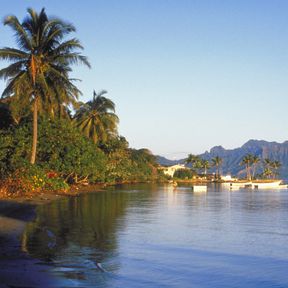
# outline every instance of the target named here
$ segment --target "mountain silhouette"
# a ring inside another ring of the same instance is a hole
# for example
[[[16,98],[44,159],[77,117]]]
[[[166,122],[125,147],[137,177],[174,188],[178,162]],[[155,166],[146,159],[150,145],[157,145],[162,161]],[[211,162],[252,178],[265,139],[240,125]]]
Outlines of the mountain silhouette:
[[[239,148],[231,149],[226,149],[221,146],[216,146],[202,154],[198,155],[202,158],[211,161],[211,159],[217,156],[221,157],[223,159],[223,163],[221,169],[223,174],[231,174],[238,177],[245,177],[245,168],[239,164],[244,156],[249,153],[258,156],[262,160],[266,158],[273,160],[278,160],[283,165],[279,170],[279,176],[284,179],[288,179],[288,140],[282,143],[263,141],[265,140],[250,140]],[[160,165],[165,165],[167,166],[185,162],[185,159],[174,160],[170,160],[160,156],[157,156],[157,160]],[[263,167],[260,162],[256,172],[260,174],[263,170]],[[208,171],[215,172],[215,168],[212,168]]]

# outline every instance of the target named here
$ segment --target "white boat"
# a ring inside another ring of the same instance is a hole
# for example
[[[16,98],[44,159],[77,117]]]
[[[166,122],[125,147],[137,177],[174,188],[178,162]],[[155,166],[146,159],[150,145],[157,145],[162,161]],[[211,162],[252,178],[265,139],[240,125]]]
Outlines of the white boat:
[[[262,180],[257,180],[255,181],[244,181],[230,182],[230,189],[248,188],[257,189],[279,189],[287,188],[287,185],[281,185],[282,181],[282,180]]]
[[[252,187],[252,182],[250,181],[246,182],[248,181],[239,181],[235,182],[230,182],[230,189],[234,189],[235,187],[235,189],[244,188]]]
[[[205,185],[193,185],[192,187],[192,191],[195,192],[207,192],[207,186]]]
[[[282,180],[270,181],[262,181],[258,180],[260,181],[253,181],[252,184],[252,188],[255,189],[267,189],[280,188],[280,186],[286,186],[287,188],[287,185],[281,185]]]

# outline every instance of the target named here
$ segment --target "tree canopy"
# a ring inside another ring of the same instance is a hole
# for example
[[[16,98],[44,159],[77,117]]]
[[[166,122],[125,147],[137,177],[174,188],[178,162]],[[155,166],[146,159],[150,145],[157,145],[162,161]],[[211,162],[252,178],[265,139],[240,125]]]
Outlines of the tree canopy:
[[[73,80],[69,78],[69,74],[72,70],[70,65],[79,63],[91,67],[86,57],[81,55],[78,51],[84,49],[77,38],[65,39],[68,34],[75,31],[75,27],[71,24],[65,22],[58,18],[49,18],[43,8],[39,13],[29,7],[27,16],[21,23],[16,16],[7,16],[3,22],[13,30],[18,48],[3,47],[0,51],[0,60],[5,60],[11,63],[7,67],[0,70],[0,78],[6,80],[7,84],[2,94],[4,98],[10,98],[10,102],[17,103],[16,107],[12,110],[12,114],[22,113],[16,108],[30,106],[33,111],[33,143],[31,157],[31,163],[35,163],[36,157],[37,131],[38,111],[51,115],[53,117],[57,114],[60,116],[66,112],[65,105],[71,104],[75,104],[80,92],[78,88],[73,84]]]

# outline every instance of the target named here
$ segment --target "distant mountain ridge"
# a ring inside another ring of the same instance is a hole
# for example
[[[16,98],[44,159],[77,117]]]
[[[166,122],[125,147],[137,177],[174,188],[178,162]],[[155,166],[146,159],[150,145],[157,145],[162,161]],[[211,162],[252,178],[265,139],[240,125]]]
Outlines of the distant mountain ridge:
[[[245,171],[244,167],[240,165],[242,159],[247,153],[253,154],[257,156],[261,159],[268,158],[272,160],[277,160],[281,162],[282,166],[279,172],[281,178],[288,179],[288,141],[281,143],[274,142],[270,142],[263,140],[250,140],[239,148],[231,149],[226,149],[221,146],[216,146],[212,148],[204,153],[199,155],[201,158],[209,160],[217,156],[221,157],[223,159],[222,170],[222,174],[231,174],[239,177],[244,176]],[[172,160],[166,159],[165,157],[157,156],[157,162],[161,165],[173,165],[179,163],[184,163],[186,159]],[[262,168],[259,164],[258,172],[261,172]],[[209,172],[215,172],[212,168]]]

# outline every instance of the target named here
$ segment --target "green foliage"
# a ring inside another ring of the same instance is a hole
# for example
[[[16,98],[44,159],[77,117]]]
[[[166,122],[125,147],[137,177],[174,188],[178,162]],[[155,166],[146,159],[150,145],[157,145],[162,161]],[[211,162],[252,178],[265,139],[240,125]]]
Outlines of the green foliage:
[[[39,147],[37,164],[45,169],[59,172],[63,177],[67,177],[70,181],[88,178],[92,181],[103,181],[105,172],[105,155],[99,148],[90,141],[81,135],[77,129],[73,128],[70,122],[66,120],[56,121],[42,119],[39,123]],[[32,144],[31,130],[32,128],[30,123],[23,123],[17,127],[9,130],[0,130],[0,173],[4,176],[26,165],[29,161],[31,142]]]
[[[177,170],[176,170],[173,176],[174,178],[183,179],[192,179],[193,176],[195,176],[195,172],[194,172],[190,169],[179,169]]]
[[[1,118],[0,125],[0,129],[8,129],[12,124],[13,126],[14,121],[12,115],[9,105],[6,103],[2,103],[0,99],[0,120]]]
[[[120,137],[114,138],[99,147],[90,140],[85,137],[73,126],[69,120],[51,120],[44,118],[39,119],[38,142],[38,152],[37,165],[35,169],[41,169],[44,171],[55,171],[64,179],[71,183],[77,183],[82,181],[89,182],[116,182],[147,181],[156,180],[159,176],[154,156],[148,149],[142,149],[138,150],[129,148],[129,144],[124,137]],[[10,174],[23,167],[29,166],[30,149],[32,141],[31,131],[32,125],[30,121],[24,121],[19,125],[6,130],[0,130],[0,171],[2,178]],[[43,180],[44,175],[39,175],[34,171],[30,173],[37,175]],[[42,183],[32,183],[38,187]]]
[[[31,135],[29,126],[25,125],[17,127],[18,128],[13,127],[8,130],[0,130],[0,175],[4,176],[27,164],[31,146]]]
[[[268,178],[272,178],[277,179],[275,178],[279,175],[278,171],[281,167],[282,165],[280,161],[276,160],[274,160],[274,161],[268,158],[265,158],[263,162],[264,168],[262,175],[264,177]]]
[[[205,174],[207,174],[207,170],[210,169],[210,165],[211,166],[208,160],[200,158],[201,157],[196,155],[190,154],[189,154],[185,161],[185,163],[189,165],[190,164],[193,170],[198,172],[199,174],[202,170],[204,173]]]
[[[7,83],[2,95],[9,102],[11,115],[15,122],[18,123],[21,117],[25,116],[33,110],[33,144],[30,163],[35,163],[36,155],[37,131],[37,115],[38,111],[55,118],[55,114],[60,117],[67,116],[67,111],[66,107],[70,104],[75,105],[78,97],[81,93],[69,76],[72,64],[79,63],[90,66],[86,58],[78,52],[83,49],[80,43],[76,38],[65,40],[66,36],[75,30],[74,26],[63,21],[58,18],[51,18],[47,16],[44,8],[38,13],[31,8],[27,9],[28,15],[21,23],[16,16],[7,16],[3,22],[13,30],[18,48],[11,48],[7,47],[0,49],[0,59],[9,63],[8,66],[0,70],[0,79],[4,79]]]
[[[215,167],[216,167],[216,176],[215,174],[217,180],[221,179],[220,170],[220,168],[223,162],[223,159],[221,157],[217,156],[211,159],[212,163],[212,166]]]
[[[155,158],[148,149],[143,149],[137,150],[128,148],[128,143],[124,137],[118,137],[111,140],[104,145],[102,147],[108,156],[108,160],[106,174],[106,181],[109,182],[150,181],[157,179],[159,175],[156,166]]]
[[[61,114],[61,105],[70,103],[74,104],[76,99],[80,92],[69,77],[72,64],[79,63],[90,66],[86,58],[79,53],[83,48],[77,39],[73,38],[66,40],[66,36],[75,31],[75,27],[58,18],[48,17],[44,9],[37,13],[34,9],[27,9],[28,15],[22,23],[14,16],[7,16],[3,22],[13,30],[18,48],[4,48],[0,49],[0,59],[12,63],[0,71],[0,77],[8,81],[7,85],[2,94],[3,97],[8,97],[25,106],[31,105],[32,100],[38,98],[39,102],[39,107],[52,115],[55,113]]]
[[[87,137],[92,139],[94,143],[104,143],[108,141],[108,140],[117,136],[117,125],[119,121],[118,117],[115,113],[115,105],[113,101],[103,96],[107,91],[103,90],[98,94],[94,91],[93,99],[82,105],[80,107],[76,112],[74,121],[76,125],[83,134]]]
[[[93,182],[102,182],[104,179],[106,158],[103,152],[91,141],[82,136],[80,132],[70,124],[72,123],[67,120],[54,121],[42,119],[39,124],[39,139],[38,162],[44,167],[57,171],[67,178],[67,180],[76,182],[88,179]]]
[[[13,30],[18,48],[11,48],[7,47],[0,49],[0,60],[6,61],[9,65],[0,70],[0,78],[8,82],[2,94],[3,99],[0,104],[0,178],[8,180],[5,187],[11,186],[16,191],[38,191],[42,189],[67,189],[66,181],[76,183],[89,181],[94,182],[145,181],[157,179],[158,174],[154,157],[147,149],[136,150],[128,148],[128,143],[124,137],[119,137],[117,130],[118,118],[115,112],[115,104],[109,99],[102,96],[107,92],[102,90],[99,94],[94,93],[93,99],[85,104],[77,102],[78,97],[81,93],[77,87],[73,84],[75,79],[70,79],[71,65],[77,63],[84,64],[90,68],[89,61],[78,52],[84,49],[76,38],[65,40],[66,36],[75,31],[74,26],[57,18],[49,18],[43,8],[39,13],[29,8],[27,17],[21,22],[14,16],[7,16],[3,22]],[[78,108],[72,125],[68,105]],[[36,164],[33,168],[29,163],[35,164],[36,154],[36,146],[38,150]],[[52,173],[56,173],[57,177],[47,177]],[[87,138],[82,135],[80,129]]]
[[[25,181],[29,182],[32,191],[30,192],[39,192],[42,190],[67,190],[69,189],[69,185],[62,179],[64,178],[59,177],[58,173],[51,171],[47,171],[41,167],[37,165],[32,165],[29,163],[24,167],[20,170],[21,174],[20,178],[22,178],[24,182]]]

